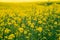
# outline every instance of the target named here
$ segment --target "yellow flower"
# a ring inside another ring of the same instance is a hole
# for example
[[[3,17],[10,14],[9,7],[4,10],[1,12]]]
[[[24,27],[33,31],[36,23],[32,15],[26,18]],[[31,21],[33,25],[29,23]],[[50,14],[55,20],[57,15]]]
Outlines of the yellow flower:
[[[48,16],[49,16],[49,13],[46,13],[43,15]]]
[[[25,28],[25,24],[21,24],[21,27]]]
[[[12,39],[16,37],[15,36],[14,34],[10,34],[8,38],[8,39]]]
[[[8,25],[11,25],[13,23],[9,22],[8,21]]]
[[[4,32],[7,33],[9,33],[11,30],[7,28],[6,28]]]
[[[37,27],[39,28],[36,28],[37,31],[42,32],[42,27]]]
[[[0,25],[0,26],[4,26],[5,25],[3,21]]]
[[[9,17],[10,16],[12,17],[16,15],[14,13],[10,13]]]
[[[43,18],[44,21],[46,21],[46,18]]]
[[[16,17],[13,19],[19,22],[23,21],[22,20],[20,17]]]
[[[17,18],[19,23],[20,22],[23,20],[21,18]]]
[[[43,15],[39,15],[40,17],[41,20],[43,17]]]
[[[60,40],[60,35],[58,39]]]
[[[56,9],[58,10],[54,12],[59,13],[60,13],[60,8],[58,9]]]
[[[27,21],[27,23],[30,27],[31,24],[31,21]]]
[[[16,23],[15,22],[14,27],[17,27],[19,25]]]
[[[60,18],[60,16],[56,17],[59,18]]]
[[[43,22],[41,20],[37,22],[40,24]]]
[[[24,34],[27,34],[27,31],[24,31]]]
[[[24,33],[24,29],[21,27],[17,29],[22,33],[23,31]]]
[[[29,27],[34,28],[34,23],[31,23],[31,26]]]
[[[23,17],[27,15],[26,14],[22,12],[21,13],[20,11],[19,16]]]
[[[35,17],[34,20],[37,20],[37,17]]]

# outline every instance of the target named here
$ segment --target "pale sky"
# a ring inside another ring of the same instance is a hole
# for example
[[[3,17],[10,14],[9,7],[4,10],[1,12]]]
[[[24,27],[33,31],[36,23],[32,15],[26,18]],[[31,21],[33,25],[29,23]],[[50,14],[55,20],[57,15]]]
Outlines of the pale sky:
[[[36,2],[39,1],[37,2],[41,1],[39,2],[51,1],[60,1],[60,0],[0,0],[0,2]]]

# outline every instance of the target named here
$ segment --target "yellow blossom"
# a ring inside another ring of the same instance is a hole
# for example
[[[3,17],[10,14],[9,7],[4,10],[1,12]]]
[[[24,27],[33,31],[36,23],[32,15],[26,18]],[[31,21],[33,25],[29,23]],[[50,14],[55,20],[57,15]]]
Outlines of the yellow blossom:
[[[8,25],[11,25],[13,23],[9,22],[8,21]]]
[[[10,34],[8,38],[8,39],[12,39],[16,37],[15,36],[14,34]]]
[[[17,29],[22,33],[23,31],[24,33],[24,29],[21,27]]]
[[[31,26],[29,27],[34,28],[34,23],[31,23]]]
[[[37,22],[40,24],[43,22],[41,20]]]
[[[43,15],[48,16],[49,16],[49,13],[46,13]]]
[[[17,22],[16,24],[15,22],[14,27],[18,26]]]
[[[27,23],[30,27],[31,24],[31,21],[27,21]]]
[[[36,31],[42,32],[43,28],[42,30],[42,27],[39,27],[35,29],[38,30]]]
[[[18,22],[21,22],[23,20],[20,18],[18,18]]]
[[[43,18],[44,21],[46,21],[46,18]]]
[[[34,19],[35,20],[37,20],[36,16]]]
[[[7,28],[6,28],[4,32],[7,33],[9,33],[11,30]]]
[[[25,24],[23,23],[22,25],[21,23],[21,27],[25,28]]]
[[[27,34],[27,31],[24,31],[24,34]]]

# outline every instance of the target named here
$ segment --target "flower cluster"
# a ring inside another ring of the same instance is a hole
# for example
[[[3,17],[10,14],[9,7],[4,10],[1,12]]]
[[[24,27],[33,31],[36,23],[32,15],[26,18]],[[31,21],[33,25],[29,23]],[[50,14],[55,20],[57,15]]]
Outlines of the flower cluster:
[[[60,4],[54,3],[50,5],[46,5],[45,3],[45,5],[37,3],[29,3],[25,4],[21,3],[20,5],[12,5],[14,4],[5,5],[7,4],[3,5],[4,4],[0,5],[0,40],[60,40]]]

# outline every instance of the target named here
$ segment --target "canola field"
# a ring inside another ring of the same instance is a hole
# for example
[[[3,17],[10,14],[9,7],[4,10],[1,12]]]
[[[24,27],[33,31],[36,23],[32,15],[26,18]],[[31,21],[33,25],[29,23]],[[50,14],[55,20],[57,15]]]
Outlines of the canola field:
[[[40,3],[0,3],[0,40],[60,40],[60,3],[56,2],[44,2]]]

